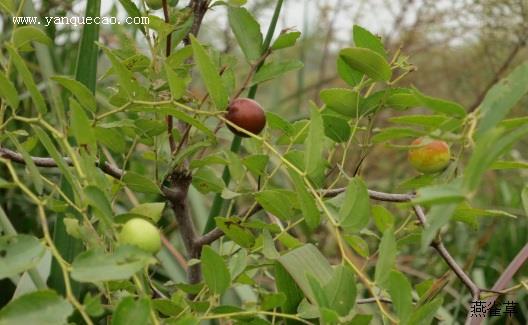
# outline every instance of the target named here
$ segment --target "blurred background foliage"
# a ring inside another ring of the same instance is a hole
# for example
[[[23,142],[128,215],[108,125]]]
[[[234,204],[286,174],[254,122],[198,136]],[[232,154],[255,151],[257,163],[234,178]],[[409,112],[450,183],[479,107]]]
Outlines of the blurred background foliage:
[[[291,28],[303,32],[299,45],[277,54],[286,58],[299,58],[305,65],[299,72],[287,74],[278,81],[262,85],[257,96],[263,107],[292,121],[307,117],[310,99],[320,104],[319,91],[324,88],[345,86],[337,74],[335,63],[339,49],[352,45],[352,25],[357,24],[365,27],[382,37],[390,56],[400,49],[417,70],[402,81],[401,86],[415,86],[426,94],[459,102],[469,110],[474,109],[491,85],[528,58],[528,2],[524,0],[353,0],[287,0],[278,25],[279,29]],[[474,202],[477,208],[479,201],[490,210],[495,206],[517,216],[517,220],[510,218],[483,218],[476,229],[459,222],[442,238],[460,263],[473,271],[471,275],[481,287],[490,287],[515,255],[528,240],[528,217],[522,207],[521,192],[528,182],[528,168],[518,170],[489,171]],[[363,159],[361,174],[371,188],[392,192],[405,191],[400,182],[415,175],[406,161],[406,151],[380,143],[362,151],[358,142],[356,153],[369,153],[365,157],[350,155],[349,162],[351,169]],[[55,42],[52,56],[54,68],[58,74],[73,75],[81,27],[68,26],[56,28],[52,25],[45,30]],[[204,43],[211,43],[228,54],[240,51],[228,26],[224,7],[216,7],[206,15],[200,35]],[[434,254],[408,255],[401,253],[397,267],[413,279],[413,283],[440,277],[447,269],[443,261]],[[9,206],[10,214],[21,216],[13,221],[20,232],[29,233],[39,228],[32,207],[19,193],[3,189],[0,193],[0,203]],[[101,26],[100,41],[109,47],[126,49],[132,46],[146,46],[139,31],[129,25]],[[35,1],[40,16],[83,16],[85,1]],[[455,279],[447,285],[447,292],[452,298],[445,307],[453,317],[464,317],[469,307],[461,298],[462,285]],[[275,3],[270,0],[249,0],[246,8],[266,27]],[[335,256],[333,238],[322,228],[311,238],[328,257]],[[528,290],[518,290],[509,298],[518,302],[523,316],[518,316],[518,325],[528,316]],[[112,85],[112,79],[102,77],[109,66],[102,55],[99,62],[98,91],[106,92]],[[509,154],[512,160],[528,162],[528,139],[524,138]],[[117,1],[104,1],[102,13],[107,16],[121,16],[126,15]],[[400,112],[386,110],[377,117],[376,127],[395,126],[390,120]],[[9,279],[0,283],[0,307],[11,297],[13,288]],[[194,215],[200,228],[207,217],[207,208],[194,203]],[[511,117],[525,115],[528,108],[528,98],[524,98],[512,112]],[[2,44],[10,34],[11,22],[2,17],[0,37]],[[46,81],[39,74],[41,70],[36,64],[30,68],[42,88]],[[397,208],[387,205],[397,216],[407,217],[407,207]],[[519,271],[516,282],[527,280],[528,270],[527,265]],[[191,200],[202,202],[207,199],[193,191]],[[416,251],[419,246],[402,245],[401,249]],[[243,62],[239,62],[241,78],[246,70]],[[420,110],[411,110],[401,114],[415,114]],[[26,59],[36,63],[31,52]],[[186,1],[180,1],[179,7],[187,6]],[[197,84],[196,93],[204,90]],[[406,144],[410,140],[404,139],[398,144]],[[504,323],[506,319],[497,319],[496,323]],[[365,309],[376,307],[365,305]]]

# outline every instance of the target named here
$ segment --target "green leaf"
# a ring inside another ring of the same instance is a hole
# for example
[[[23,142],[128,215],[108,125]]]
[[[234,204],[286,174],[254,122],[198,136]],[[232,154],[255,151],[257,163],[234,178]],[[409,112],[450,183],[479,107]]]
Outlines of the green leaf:
[[[15,29],[13,33],[13,43],[16,48],[24,48],[28,43],[33,41],[41,43],[45,45],[50,46],[54,43],[52,41],[44,32],[44,31],[36,27],[27,25],[28,26],[22,26]]]
[[[86,145],[93,150],[96,148],[96,139],[92,125],[88,117],[85,112],[77,102],[72,98],[70,98],[71,119],[70,120],[71,126],[70,124],[71,130],[76,140],[78,146]]]
[[[349,85],[353,87],[360,83],[362,78],[364,74],[363,73],[356,70],[351,67],[340,57],[338,57],[336,63],[336,67],[339,77]]]
[[[215,140],[216,138],[215,134],[204,124],[200,121],[183,112],[176,107],[164,105],[159,107],[135,106],[131,108],[131,111],[150,112],[161,113],[171,115],[177,119],[182,121],[193,126],[202,132],[212,140]]]
[[[287,72],[296,70],[300,69],[305,65],[301,61],[297,60],[290,60],[286,61],[276,62],[271,62],[266,64],[261,67],[253,77],[251,85],[257,84],[276,78],[281,75]]]
[[[146,298],[141,298],[135,301],[133,297],[129,296],[121,299],[114,312],[112,316],[112,325],[126,325],[130,324],[141,325],[145,325],[150,324],[149,318],[150,314],[150,301]]]
[[[277,293],[266,294],[262,296],[262,301],[259,307],[263,310],[269,310],[280,307],[281,306],[286,302],[286,296],[284,293],[281,292]]]
[[[164,66],[172,97],[172,99],[177,100],[181,98],[185,93],[188,84],[190,80],[187,74],[183,76],[179,75],[175,70],[173,70],[166,62]]]
[[[11,15],[16,15],[17,9],[13,0],[3,0],[5,1],[0,1],[0,9]]]
[[[134,172],[129,171],[125,173],[123,178],[123,182],[132,190],[143,193],[152,193],[159,194],[160,192],[159,186],[155,183],[152,179]]]
[[[132,71],[130,71],[120,59],[109,49],[105,47],[101,47],[110,61],[112,65],[113,70],[116,74],[118,78],[119,82],[120,89],[126,94],[128,98],[136,98],[140,94],[141,88],[134,76]]]
[[[361,256],[365,258],[369,257],[369,248],[368,244],[365,240],[360,237],[356,235],[345,235],[344,238],[345,240],[352,248],[357,253]]]
[[[331,114],[323,114],[322,117],[323,118],[324,130],[325,135],[337,143],[342,143],[348,141],[351,135],[351,128],[348,123],[345,119],[339,116]]]
[[[228,18],[230,26],[244,54],[249,61],[256,61],[261,57],[263,39],[259,24],[255,19],[245,8],[239,7],[228,7]]]
[[[19,142],[16,137],[12,133],[7,133],[7,135],[11,141],[15,145],[16,149],[22,156],[27,169],[28,169],[32,181],[38,194],[42,194],[43,188],[43,181],[40,173],[33,160],[31,156]]]
[[[399,317],[401,323],[405,323],[409,317],[412,311],[413,306],[412,303],[412,288],[410,283],[408,279],[401,273],[395,270],[390,272],[388,279],[385,284],[385,286],[391,297],[393,305]]]
[[[260,154],[255,154],[257,155],[252,155],[245,157],[242,161],[242,162],[246,168],[256,176],[262,176],[265,174],[265,170],[269,160],[269,156],[268,155]]]
[[[29,293],[9,302],[5,307],[0,310],[0,324],[5,325],[24,325],[31,324],[48,325],[67,324],[67,318],[73,313],[73,307],[67,301],[52,290],[43,290]]]
[[[339,224],[348,232],[358,231],[367,226],[370,216],[370,206],[369,197],[366,185],[360,178],[353,178],[349,183],[346,190],[343,204],[339,211]]]
[[[217,227],[225,233],[227,237],[242,247],[249,248],[253,246],[255,242],[255,238],[251,231],[241,225],[240,219],[236,218],[225,218],[217,217],[215,219]]]
[[[75,96],[75,97],[83,107],[87,109],[92,112],[96,112],[96,101],[94,96],[88,88],[83,84],[78,81],[68,77],[64,76],[55,76],[51,79],[57,82],[65,88],[70,91],[71,94]]]
[[[202,251],[201,259],[203,276],[206,284],[211,290],[213,292],[217,294],[222,294],[226,291],[230,284],[231,280],[230,274],[226,264],[223,258],[213,249],[209,245],[203,246]]]
[[[528,162],[520,161],[495,161],[490,167],[490,169],[497,170],[518,169],[528,169]]]
[[[160,219],[162,215],[163,211],[165,207],[165,202],[154,202],[152,203],[146,203],[140,204],[136,206],[129,211],[129,213],[141,215],[150,219],[155,223],[157,223]]]
[[[476,134],[477,138],[479,138],[494,127],[506,117],[509,112],[515,105],[528,91],[528,63],[524,63],[511,72],[508,76],[493,86],[487,93],[480,106],[481,115]]]
[[[292,314],[297,313],[297,307],[301,301],[303,297],[303,293],[292,277],[291,277],[286,269],[279,262],[275,262],[274,272],[276,286],[278,291],[286,295],[286,301],[282,305],[282,311],[286,313],[290,313]]]
[[[442,298],[437,298],[432,301],[419,307],[418,309],[414,311],[408,322],[405,324],[414,325],[424,325],[431,324],[432,320],[436,313],[438,309],[442,306],[442,302],[443,302]]]
[[[308,135],[305,141],[305,171],[308,177],[316,184],[321,184],[324,178],[325,164],[326,160],[323,159],[324,145],[322,139],[324,139],[324,129],[323,120],[318,108],[311,102],[311,115]]]
[[[22,235],[8,236],[0,236],[0,279],[2,279],[15,276],[23,272],[36,266],[44,254],[45,252],[45,248],[37,238],[29,235],[21,234]]]
[[[389,280],[389,276],[391,271],[394,266],[396,258],[397,252],[397,247],[393,229],[388,229],[384,232],[379,248],[379,257],[376,264],[375,273],[375,282],[382,286]]]
[[[287,270],[290,276],[294,279],[296,283],[310,301],[315,301],[315,297],[307,278],[308,273],[312,275],[320,284],[325,285],[329,282],[333,275],[333,270],[329,263],[319,250],[313,244],[306,244],[298,248],[294,249],[283,255],[278,259],[279,263]]]
[[[328,301],[328,306],[335,311],[341,316],[347,316],[353,309],[355,304],[357,292],[356,291],[356,281],[354,273],[347,265],[339,265],[335,269],[331,279],[324,287],[324,291]]]
[[[379,54],[386,59],[387,55],[382,42],[380,38],[374,35],[367,30],[357,25],[353,25],[353,36],[354,42],[357,47],[366,48],[371,50]]]
[[[6,45],[8,51],[12,61],[15,66],[25,85],[28,91],[29,92],[37,110],[41,114],[45,114],[47,111],[45,100],[43,96],[38,89],[32,76],[32,74],[29,70],[21,56],[20,56],[12,46]]]
[[[392,75],[391,67],[383,56],[369,49],[363,48],[344,48],[339,53],[339,57],[343,59],[345,63],[349,65],[353,69],[361,72],[365,74],[375,81],[389,81]]]
[[[97,69],[98,53],[99,49],[96,43],[99,38],[99,24],[85,24],[82,28],[82,34],[78,50],[75,73],[75,79],[83,84],[94,93],[95,93],[97,75]],[[92,18],[101,16],[101,0],[88,0],[86,3],[86,9],[83,17],[92,17]]]
[[[412,200],[414,204],[437,204],[455,202],[459,202],[465,199],[464,193],[460,185],[460,182],[456,181],[451,183],[446,184],[434,185],[429,186],[418,189],[416,198]]]
[[[360,314],[356,314],[352,319],[350,322],[350,325],[368,325],[370,324],[373,317],[373,315]]]
[[[389,211],[384,207],[380,205],[374,205],[376,206],[372,206],[372,213],[375,224],[378,229],[381,233],[385,232],[388,229],[393,227],[394,225],[394,219],[395,219],[391,212]]]
[[[19,97],[16,89],[11,81],[6,77],[4,73],[0,72],[0,96],[6,100],[7,104],[16,110],[18,108],[19,102]]]
[[[202,193],[205,194],[210,192],[221,193],[225,187],[225,184],[221,178],[215,174],[213,170],[207,167],[201,167],[193,176],[192,183],[195,188]]]
[[[294,31],[290,32],[285,32],[280,34],[275,41],[271,47],[272,50],[276,50],[294,46],[298,38],[301,36],[301,32],[297,31]]]
[[[385,142],[391,140],[404,138],[409,137],[414,137],[412,138],[418,137],[424,134],[424,133],[411,128],[388,127],[377,133],[372,137],[372,142],[375,143]]]
[[[130,18],[142,17],[143,16],[138,8],[134,2],[130,0],[118,0],[125,9],[127,13]],[[142,24],[133,24],[134,26],[139,28],[142,33],[145,34],[145,26]]]
[[[465,169],[464,180],[464,188],[469,192],[475,191],[478,187],[482,179],[484,173],[498,158],[509,150],[514,143],[528,134],[528,124],[509,133],[503,134],[505,133],[498,130],[493,130],[478,139],[473,153]]]
[[[136,273],[155,261],[150,254],[137,247],[126,245],[124,246],[119,246],[111,253],[107,253],[99,248],[91,249],[80,254],[73,261],[72,266],[71,277],[77,281],[82,282],[87,282],[98,283],[106,281],[125,280],[130,278]]]
[[[442,115],[407,115],[403,116],[393,117],[389,118],[389,122],[403,124],[420,126],[428,128],[437,128],[448,121],[449,117]]]
[[[329,307],[329,303],[322,285],[317,278],[311,274],[312,273],[307,272],[306,275],[307,280],[314,298],[313,303],[315,303],[321,308]]]
[[[363,114],[360,110],[362,99],[358,93],[354,91],[348,89],[342,88],[332,88],[330,89],[325,89],[320,92],[320,97],[322,101],[326,104],[327,108],[343,115],[356,118]]]
[[[292,220],[295,214],[295,206],[298,206],[297,198],[296,193],[288,190],[280,189],[275,189],[271,190],[265,190],[254,194],[255,199],[265,210],[283,220]]]
[[[53,143],[49,135],[38,126],[32,125],[33,130],[46,150],[53,159],[57,165],[63,175],[73,188],[78,188],[78,183],[74,181],[73,176],[68,165]]]
[[[203,81],[211,98],[216,106],[217,110],[221,110],[226,108],[228,104],[228,95],[221,78],[213,62],[197,39],[192,35],[190,35],[191,42],[195,60]]]
[[[301,176],[300,176],[294,171],[289,168],[288,171],[291,178],[293,182],[304,219],[309,228],[314,229],[318,227],[320,222],[320,214],[317,205],[313,196],[309,193]]]
[[[450,101],[433,97],[427,96],[423,94],[416,90],[413,91],[414,95],[417,100],[424,106],[436,112],[452,116],[461,118],[466,116],[466,113],[464,107],[457,103]]]
[[[105,146],[113,152],[123,154],[126,150],[126,145],[125,136],[120,132],[118,128],[112,128],[94,127],[94,133],[96,138],[98,142]]]
[[[449,222],[457,206],[457,203],[451,203],[447,204],[441,204],[433,206],[430,210],[427,215],[427,223],[421,237],[422,250],[424,250],[428,247],[435,237],[438,231],[445,225]]]

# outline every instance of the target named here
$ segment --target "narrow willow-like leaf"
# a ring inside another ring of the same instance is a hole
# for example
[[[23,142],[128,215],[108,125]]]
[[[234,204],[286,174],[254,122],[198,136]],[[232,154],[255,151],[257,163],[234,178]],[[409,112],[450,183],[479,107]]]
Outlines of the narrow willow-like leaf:
[[[390,66],[386,59],[376,52],[366,48],[347,48],[341,50],[339,53],[339,57],[354,70],[360,71],[376,81],[389,81],[392,75],[392,71]]]
[[[226,109],[228,102],[228,95],[217,69],[213,62],[203,47],[194,36],[190,35],[195,61],[203,81],[208,91],[210,96],[218,110]]]
[[[393,229],[389,229],[384,232],[379,248],[379,256],[378,260],[376,264],[375,273],[375,281],[380,285],[384,285],[389,278],[390,273],[394,265],[396,257],[397,251],[397,247]]]
[[[288,169],[289,174],[293,182],[297,195],[301,210],[304,217],[305,221],[309,228],[314,229],[319,226],[320,222],[320,214],[317,205],[313,196],[309,193],[301,176],[298,175],[294,170]]]
[[[38,89],[33,78],[31,73],[27,67],[23,59],[12,46],[8,45],[6,47],[10,55],[11,59],[14,64],[24,83],[32,97],[34,103],[37,110],[40,114],[45,114],[47,111],[46,103],[44,98]]]
[[[64,76],[55,76],[51,79],[57,82],[65,88],[69,90],[72,95],[77,99],[82,106],[92,112],[96,112],[96,101],[94,96],[90,90],[83,84],[78,81],[68,77]]]
[[[314,183],[319,184],[324,180],[325,161],[322,154],[324,150],[324,142],[321,140],[324,139],[324,129],[323,120],[318,108],[312,103],[311,105],[311,115],[308,136],[305,141],[305,145],[306,149],[305,154],[305,170],[308,176]]]
[[[0,96],[6,100],[7,104],[11,106],[13,109],[17,109],[19,104],[19,98],[18,93],[12,82],[3,74],[5,73],[0,72]]]

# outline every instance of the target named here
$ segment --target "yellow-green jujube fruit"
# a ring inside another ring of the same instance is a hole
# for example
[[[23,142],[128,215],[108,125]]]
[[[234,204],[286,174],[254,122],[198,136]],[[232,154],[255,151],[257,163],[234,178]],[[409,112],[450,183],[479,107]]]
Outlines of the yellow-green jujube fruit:
[[[161,9],[163,5],[163,4],[162,0],[146,0],[146,2],[149,8],[155,10]]]
[[[152,223],[140,218],[132,218],[124,224],[119,237],[119,242],[122,244],[128,244],[133,245],[153,254],[158,252],[161,247],[161,239],[159,230]]]
[[[451,157],[449,145],[445,142],[440,140],[435,140],[425,137],[416,139],[412,143],[412,147],[408,153],[408,158],[412,166],[417,170],[423,173],[435,173],[444,170],[448,165]]]

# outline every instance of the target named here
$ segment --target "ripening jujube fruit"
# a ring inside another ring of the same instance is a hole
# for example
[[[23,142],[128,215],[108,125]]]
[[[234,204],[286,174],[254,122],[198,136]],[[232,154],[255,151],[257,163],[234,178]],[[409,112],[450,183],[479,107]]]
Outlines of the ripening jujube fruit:
[[[266,124],[266,118],[263,108],[255,101],[248,98],[239,98],[232,101],[227,110],[226,119],[241,128],[254,134],[259,134],[264,128]],[[229,129],[238,136],[245,137],[249,137],[248,135],[243,133],[228,125]]]
[[[409,150],[408,158],[412,166],[417,170],[423,173],[433,173],[438,172],[444,169],[448,166],[451,157],[449,145],[445,141],[429,139],[431,138],[422,137],[414,140],[411,145],[414,147]]]
[[[146,0],[146,2],[149,8],[153,10],[157,10],[162,8],[163,5],[162,0]]]
[[[140,218],[132,218],[124,224],[119,237],[119,242],[122,244],[128,244],[136,246],[150,253],[157,253],[161,247],[161,239],[159,231],[152,223]]]

